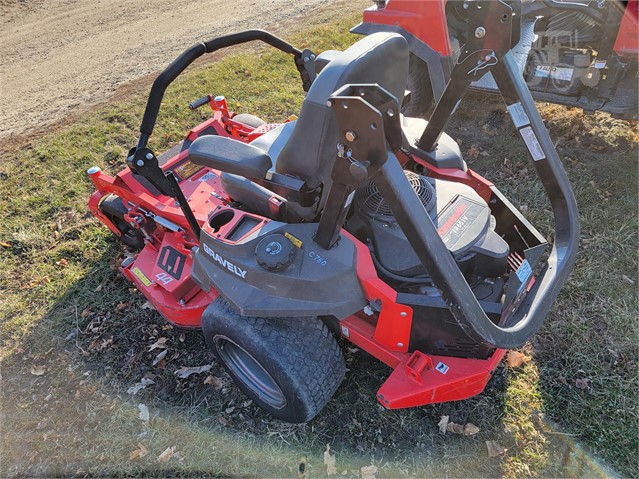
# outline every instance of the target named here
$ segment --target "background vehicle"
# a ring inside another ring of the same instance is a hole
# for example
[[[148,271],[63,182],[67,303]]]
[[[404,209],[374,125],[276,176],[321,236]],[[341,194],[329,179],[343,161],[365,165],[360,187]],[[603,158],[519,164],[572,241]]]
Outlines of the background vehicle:
[[[534,99],[582,108],[585,112],[604,111],[622,119],[636,119],[638,111],[638,88],[637,63],[639,52],[639,33],[638,24],[639,4],[637,0],[621,1],[606,0],[588,1],[582,3],[551,0],[535,0],[522,3],[521,39],[513,50],[519,66]],[[469,2],[452,0],[413,1],[409,0],[381,0],[363,13],[363,22],[352,29],[355,33],[368,34],[381,31],[397,32],[408,40],[412,56],[408,88],[414,95],[406,113],[421,115],[430,104],[441,96],[462,46],[467,42],[466,25]],[[489,92],[498,92],[492,76],[488,75],[473,84],[473,89]]]

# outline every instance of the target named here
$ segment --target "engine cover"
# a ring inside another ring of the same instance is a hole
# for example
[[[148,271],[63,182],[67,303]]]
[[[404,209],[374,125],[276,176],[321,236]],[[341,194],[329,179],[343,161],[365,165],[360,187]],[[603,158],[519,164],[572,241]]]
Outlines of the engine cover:
[[[487,204],[472,188],[459,183],[429,178],[405,170],[406,176],[438,230],[440,236],[464,274],[471,274],[493,278],[501,276],[506,271],[509,248],[506,242],[494,232],[494,219]],[[392,206],[385,201],[372,181],[357,191],[354,202],[354,215],[348,223],[349,229],[359,237],[372,243],[375,257],[382,268],[395,275],[404,277],[427,276],[428,272],[424,268],[392,213]]]

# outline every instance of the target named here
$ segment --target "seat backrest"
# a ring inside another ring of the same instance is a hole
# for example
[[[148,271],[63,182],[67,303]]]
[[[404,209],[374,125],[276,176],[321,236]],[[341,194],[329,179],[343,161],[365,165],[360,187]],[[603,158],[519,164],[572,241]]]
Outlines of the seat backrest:
[[[400,104],[403,99],[408,73],[409,52],[406,40],[402,36],[393,33],[379,32],[366,37],[332,59],[322,70],[313,83],[303,103],[299,117],[293,130],[277,159],[276,168],[277,173],[289,175],[302,179],[308,186],[313,187],[323,184],[323,196],[317,206],[307,208],[291,205],[303,219],[312,220],[323,203],[331,185],[331,173],[337,152],[338,130],[335,115],[327,105],[327,101],[331,94],[344,85],[349,84],[376,83],[397,97]]]

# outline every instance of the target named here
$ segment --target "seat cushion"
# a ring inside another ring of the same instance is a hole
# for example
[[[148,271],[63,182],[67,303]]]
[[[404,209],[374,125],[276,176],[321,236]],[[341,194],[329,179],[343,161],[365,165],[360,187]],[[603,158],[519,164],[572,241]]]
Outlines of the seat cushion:
[[[280,153],[285,144],[287,143],[295,127],[296,121],[292,121],[283,124],[275,128],[255,139],[250,144],[268,153],[271,159],[273,166],[275,167]]]
[[[442,133],[435,149],[433,152],[427,152],[417,147],[416,144],[427,126],[428,121],[418,118],[404,117],[402,114],[401,123],[406,145],[405,145],[413,155],[420,157],[437,168],[455,168],[464,171],[468,168],[463,160],[458,143],[446,133]]]
[[[189,147],[189,159],[194,163],[225,172],[240,175],[248,178],[263,179],[272,165],[271,159],[267,152],[254,145],[248,144],[225,137],[214,135],[208,135],[197,138]]]

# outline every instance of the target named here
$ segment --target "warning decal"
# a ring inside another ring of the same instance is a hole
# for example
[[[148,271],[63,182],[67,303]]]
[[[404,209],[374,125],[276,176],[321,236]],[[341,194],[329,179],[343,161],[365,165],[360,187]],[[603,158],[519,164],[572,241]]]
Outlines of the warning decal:
[[[513,122],[516,127],[519,128],[530,124],[529,119],[523,108],[522,103],[518,102],[508,106],[507,108],[511,116]]]
[[[542,148],[535,134],[530,126],[518,130],[520,133],[534,161],[538,161],[546,158]]]
[[[136,267],[132,269],[133,274],[141,281],[144,286],[148,287],[152,284],[148,277],[137,267]]]

